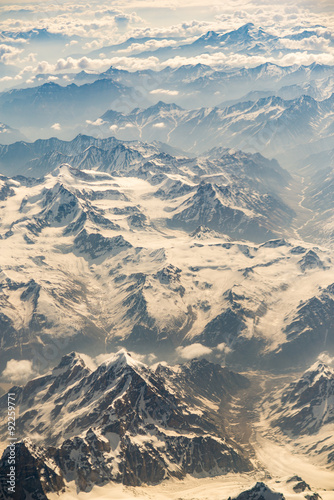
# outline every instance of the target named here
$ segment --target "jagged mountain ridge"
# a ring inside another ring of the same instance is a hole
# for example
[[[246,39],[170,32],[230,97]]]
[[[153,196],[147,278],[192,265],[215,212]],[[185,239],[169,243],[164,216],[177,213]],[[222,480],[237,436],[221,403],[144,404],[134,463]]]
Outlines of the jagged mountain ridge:
[[[218,365],[193,360],[191,364],[172,368],[180,382],[179,387],[165,369],[163,378],[158,368],[154,370],[135,360],[126,351],[119,351],[93,370],[87,367],[80,355],[73,353],[63,357],[59,364],[51,373],[31,381],[24,387],[15,387],[21,414],[17,417],[17,427],[25,439],[32,439],[39,449],[26,443],[25,447],[30,451],[32,456],[43,453],[44,460],[52,471],[51,478],[57,476],[57,481],[43,481],[45,493],[49,488],[57,491],[70,481],[74,480],[79,491],[88,491],[95,485],[115,481],[127,485],[154,484],[168,477],[182,478],[187,474],[202,476],[248,471],[252,468],[246,453],[224,431],[224,420],[229,418],[227,408],[219,417],[209,395],[199,387],[195,398],[188,390],[188,384],[195,384],[197,367],[204,373],[224,373],[225,386],[220,389],[229,398],[248,383],[246,378],[223,369]],[[3,397],[0,403],[3,412],[7,399]],[[38,439],[36,432],[44,435]],[[37,468],[37,475],[41,475],[41,470]],[[34,401],[34,410],[30,408]],[[206,398],[201,400],[203,393]]]
[[[308,154],[312,153],[312,145],[317,141],[326,139],[331,144],[333,133],[332,112],[334,100],[332,96],[322,101],[318,101],[306,95],[291,100],[287,100],[274,96],[267,97],[252,101],[238,103],[222,109],[215,107],[186,110],[175,105],[160,102],[146,109],[135,109],[127,114],[110,111],[101,116],[100,133],[108,134],[111,126],[116,136],[121,140],[138,139],[149,141],[158,139],[191,152],[199,153],[223,143],[228,147],[234,147],[249,151],[259,151],[266,155],[288,157],[286,150],[299,152],[298,162],[303,151],[299,146],[305,144]],[[290,162],[296,160],[291,152]],[[92,133],[92,126],[88,130]]]
[[[297,382],[295,382],[285,388],[281,396],[281,407],[277,409],[277,415],[272,422],[272,426],[279,426],[284,432],[291,433],[295,435],[308,434],[314,434],[318,432],[320,428],[334,420],[333,393],[334,395],[334,369],[321,362],[317,362],[308,369]]]
[[[37,177],[47,174],[62,163],[68,164],[77,169],[91,169],[123,176],[144,178],[157,188],[155,194],[158,198],[176,200],[170,208],[165,209],[171,213],[171,221],[173,225],[193,230],[201,224],[221,232],[259,241],[276,236],[287,229],[295,216],[294,211],[282,201],[281,197],[291,180],[290,175],[273,160],[268,160],[258,154],[250,155],[239,151],[216,148],[200,158],[186,158],[178,155],[174,156],[164,151],[164,145],[159,143],[151,145],[136,142],[124,143],[112,138],[100,139],[84,136],[78,136],[70,143],[52,139],[45,141],[37,141],[33,144],[19,143],[2,148],[2,171],[7,172],[15,157],[18,173]],[[219,209],[215,218],[208,215],[213,210],[210,192],[214,193]],[[199,204],[204,207],[204,213],[199,215],[197,208]]]
[[[116,105],[119,100],[129,98],[131,90],[125,86],[110,79],[101,80],[81,85],[71,84],[64,87],[53,82],[47,82],[40,86],[22,89],[13,89],[0,94],[0,113],[2,121],[7,121],[13,127],[50,127],[56,122],[62,121],[66,115],[66,126],[78,124],[98,110],[103,113],[106,102]],[[84,101],[86,106],[81,106]]]
[[[256,195],[254,191],[240,190],[238,187],[212,184],[202,182],[196,192],[179,206],[170,223],[176,227],[185,227],[194,230],[199,226],[204,225],[214,230],[220,231],[236,238],[242,236],[246,239],[258,241],[263,237],[269,239],[275,237],[274,226],[276,230],[292,220],[295,213],[271,195]],[[268,222],[269,216],[273,216],[275,220],[272,227]]]
[[[100,139],[86,135],[80,134],[70,141],[62,141],[55,137],[45,140],[38,140],[32,143],[21,142],[0,146],[1,171],[10,175],[23,175],[38,178],[49,173],[63,163],[70,163],[74,168],[112,170],[116,168],[127,169],[126,157],[121,157],[121,152],[130,155],[128,165],[135,165],[146,158],[166,154],[168,158],[172,158],[172,154],[165,152],[166,147],[173,153],[173,148],[159,143],[147,144],[136,141],[130,142],[119,141],[114,137]],[[175,152],[174,156],[180,156],[186,159],[186,155]]]
[[[266,397],[263,406],[263,414],[274,432],[278,434],[283,441],[293,441],[295,449],[311,457],[324,467],[332,470],[334,461],[334,442],[332,430],[334,414],[333,397],[334,370],[330,363],[331,359],[327,355],[323,356],[324,360],[318,360],[297,378],[282,388]]]
[[[299,98],[303,95],[307,95],[316,100],[321,101],[328,98],[333,94],[334,86],[334,81],[333,76],[328,76],[328,77],[317,79],[313,81],[300,82],[299,84],[295,84],[285,85],[275,90],[254,90],[249,92],[240,98],[233,100],[226,100],[219,105],[220,108],[225,108],[228,106],[234,105],[238,103],[252,101],[256,102],[260,99],[272,97],[273,95],[284,100],[293,100]]]
[[[272,95],[279,95],[282,87],[301,86],[308,82],[311,86],[305,89],[305,93],[321,99],[329,96],[330,80],[333,76],[333,67],[314,63],[308,66],[295,65],[283,67],[267,62],[253,68],[227,68],[216,70],[203,64],[187,64],[178,68],[168,67],[159,71],[145,70],[131,72],[112,68],[100,74],[57,74],[60,84],[47,80],[57,75],[37,75],[35,82],[43,84],[14,89],[0,93],[0,118],[14,128],[24,125],[29,138],[46,137],[45,130],[51,131],[56,122],[60,124],[59,133],[64,138],[71,136],[73,126],[82,127],[83,120],[94,120],[108,109],[112,108],[119,111],[130,110],[135,106],[148,106],[156,102],[156,97],[165,98],[165,87],[174,92],[173,98],[180,106],[193,107],[193,93],[196,91],[198,106],[219,106],[222,102],[233,99],[242,99],[249,90],[260,93],[272,90]],[[203,51],[203,44],[194,42],[189,50]],[[261,52],[264,48],[257,41],[253,41],[254,49]],[[301,92],[296,88],[297,95],[284,92],[283,97],[299,97]],[[213,42],[220,35],[213,33],[205,35]],[[95,132],[100,130],[100,121],[95,123]],[[176,46],[172,49],[158,49],[158,51],[178,50]],[[79,106],[82,99],[87,103],[85,107]],[[216,46],[212,45],[208,50],[217,51]],[[250,50],[250,45],[246,43],[245,48],[240,50]],[[147,57],[148,51],[142,54]]]

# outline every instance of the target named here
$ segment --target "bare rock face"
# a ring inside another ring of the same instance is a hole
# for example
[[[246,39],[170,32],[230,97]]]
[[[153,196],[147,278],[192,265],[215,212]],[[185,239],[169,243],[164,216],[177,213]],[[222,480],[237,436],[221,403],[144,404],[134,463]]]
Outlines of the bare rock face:
[[[9,483],[7,482],[10,471],[9,448],[6,448],[0,461],[0,498],[5,500],[7,498],[14,500],[47,500],[47,493],[52,492],[61,492],[65,486],[62,474],[54,462],[44,455],[44,451],[28,442],[15,443],[15,491],[8,490]]]

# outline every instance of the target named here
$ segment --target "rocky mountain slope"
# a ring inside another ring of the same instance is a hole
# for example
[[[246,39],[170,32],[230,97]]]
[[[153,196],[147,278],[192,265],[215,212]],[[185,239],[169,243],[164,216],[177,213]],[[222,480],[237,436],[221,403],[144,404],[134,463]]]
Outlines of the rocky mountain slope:
[[[272,427],[280,430],[284,437],[293,439],[296,447],[308,456],[312,456],[322,464],[332,469],[334,461],[334,441],[332,433],[334,414],[334,369],[322,361],[317,361],[296,380],[285,386],[278,393],[270,395],[265,404],[265,413]]]
[[[189,364],[169,368],[165,366],[152,369],[134,359],[125,351],[119,351],[92,371],[78,354],[74,353],[64,356],[58,366],[44,376],[30,381],[25,387],[15,387],[20,412],[17,418],[17,430],[22,437],[33,440],[16,445],[18,455],[26,455],[27,465],[21,472],[23,489],[28,481],[24,474],[30,464],[37,483],[40,479],[44,493],[62,490],[67,482],[75,481],[78,491],[88,491],[96,484],[102,485],[111,481],[120,482],[126,485],[155,484],[168,477],[182,478],[187,474],[202,476],[249,471],[252,466],[246,454],[225,431],[225,422],[228,418],[227,403],[236,392],[250,384],[246,378],[211,363],[194,360]],[[211,396],[206,387],[196,384],[201,377],[216,377],[218,392]],[[1,413],[7,412],[7,396],[0,398]],[[219,403],[224,399],[226,409],[218,414]],[[6,428],[2,427],[0,433],[5,434]]]

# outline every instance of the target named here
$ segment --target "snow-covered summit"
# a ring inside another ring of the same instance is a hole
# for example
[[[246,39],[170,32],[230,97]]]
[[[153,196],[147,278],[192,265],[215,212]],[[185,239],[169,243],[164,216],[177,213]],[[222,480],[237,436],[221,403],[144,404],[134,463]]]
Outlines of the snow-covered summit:
[[[308,369],[303,374],[297,381],[292,383],[283,389],[280,397],[281,403],[274,412],[273,425],[277,425],[285,432],[298,436],[305,434],[314,434],[320,431],[322,427],[334,421],[334,369],[321,361],[317,361]]]

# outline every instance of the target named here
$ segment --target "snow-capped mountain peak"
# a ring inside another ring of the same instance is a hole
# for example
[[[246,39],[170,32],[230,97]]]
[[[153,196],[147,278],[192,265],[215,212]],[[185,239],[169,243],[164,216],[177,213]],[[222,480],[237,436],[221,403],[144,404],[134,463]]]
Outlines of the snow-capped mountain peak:
[[[85,374],[87,371],[91,371],[82,356],[78,353],[73,351],[68,354],[63,356],[60,362],[52,371],[52,375],[56,377],[65,373],[70,372],[75,369],[79,372],[82,369]]]
[[[290,384],[282,390],[280,397],[281,403],[273,412],[273,416],[272,425],[277,425],[285,432],[297,436],[305,434],[315,434],[324,426],[334,421],[334,369],[321,361],[317,361],[307,370],[302,375],[297,381]]]
[[[301,379],[301,384],[305,383],[309,386],[317,383],[322,380],[326,381],[326,380],[334,382],[334,368],[328,365],[322,361],[316,361],[309,369],[305,371]]]
[[[130,368],[135,371],[145,369],[145,365],[139,361],[134,359],[132,355],[125,349],[120,349],[118,352],[112,355],[108,359],[104,360],[101,366],[105,366],[108,369],[112,369],[117,373],[121,371],[125,368]]]

